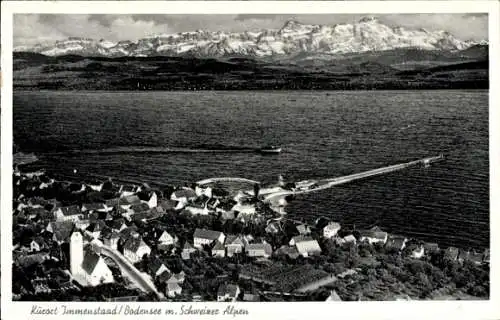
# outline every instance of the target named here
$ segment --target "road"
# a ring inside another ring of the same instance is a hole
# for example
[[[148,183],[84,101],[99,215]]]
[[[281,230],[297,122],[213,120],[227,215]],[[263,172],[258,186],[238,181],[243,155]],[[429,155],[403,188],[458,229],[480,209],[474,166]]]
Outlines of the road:
[[[136,268],[133,265],[129,260],[124,257],[121,253],[114,249],[104,245],[99,246],[100,253],[109,257],[114,260],[119,267],[123,274],[139,287],[142,291],[147,292],[154,292],[160,300],[164,298],[163,294],[157,291],[156,287],[147,276],[142,273]]]

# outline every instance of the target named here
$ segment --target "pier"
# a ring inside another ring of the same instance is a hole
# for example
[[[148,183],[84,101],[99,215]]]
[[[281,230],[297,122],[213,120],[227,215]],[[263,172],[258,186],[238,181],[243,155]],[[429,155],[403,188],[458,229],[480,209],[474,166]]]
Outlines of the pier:
[[[433,163],[444,159],[444,155],[438,155],[440,156],[428,157],[421,159],[389,166],[375,169],[363,172],[340,177],[317,180],[309,180],[296,183],[299,184],[312,184],[313,187],[306,189],[285,190],[272,193],[265,196],[264,201],[269,202],[274,202],[289,195],[294,195],[305,194],[330,188],[334,186],[347,183],[366,178],[396,171],[415,166],[422,165],[426,167]]]
[[[201,180],[196,182],[197,185],[203,185],[220,182],[240,182],[254,184],[259,184],[259,182],[254,180],[244,178],[232,177],[221,177],[217,178],[212,178]]]

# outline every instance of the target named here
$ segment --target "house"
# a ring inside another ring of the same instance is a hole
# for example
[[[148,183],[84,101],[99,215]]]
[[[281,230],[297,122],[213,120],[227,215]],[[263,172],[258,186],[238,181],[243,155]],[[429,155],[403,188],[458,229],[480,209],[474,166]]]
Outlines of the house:
[[[184,283],[185,279],[185,275],[184,271],[181,271],[181,272],[170,275],[172,276],[165,282],[170,283],[177,283],[181,284]]]
[[[231,210],[232,210],[239,213],[243,215],[254,215],[256,211],[256,208],[254,204],[244,204],[238,203],[234,205]]]
[[[175,283],[180,285],[180,284],[184,283],[185,279],[185,275],[184,271],[175,274],[169,271],[165,271],[163,272],[157,276],[157,280],[161,283],[169,284],[173,284]]]
[[[457,257],[457,261],[460,263],[464,263],[463,262],[469,259],[470,252],[469,250],[465,250],[461,249],[460,248],[459,253]]]
[[[181,253],[181,256],[183,260],[187,260],[191,258],[190,257],[191,253],[195,252],[196,250],[190,243],[186,241],[184,245],[183,249]]]
[[[82,205],[81,211],[84,212],[92,213],[93,212],[107,212],[112,210],[112,208],[111,207],[107,207],[102,203],[87,203]]]
[[[84,213],[84,216],[82,220],[85,220],[90,222],[88,223],[93,222],[99,220],[99,213],[97,212],[93,212],[91,213]],[[77,223],[78,223],[78,221],[74,222]]]
[[[342,300],[335,290],[331,290],[331,292],[329,296],[325,301],[342,301]]]
[[[225,198],[229,196],[229,192],[225,189],[221,187],[215,187],[213,188],[212,189],[212,197],[215,198],[219,199],[221,198]]]
[[[33,290],[35,294],[50,293],[52,290],[49,288],[48,283],[48,279],[44,278],[36,278],[30,281],[33,288]]]
[[[137,204],[132,204],[129,209],[130,212],[131,210],[131,214],[136,214],[145,212],[149,210],[151,208],[145,203],[135,203]]]
[[[102,220],[107,221],[113,220],[114,218],[113,214],[110,211],[114,209],[112,207],[111,210],[106,212],[97,212],[98,220]]]
[[[341,228],[340,224],[336,222],[329,222],[323,229],[323,236],[326,238],[331,238],[336,236],[338,232]]]
[[[156,258],[157,259],[153,259],[148,265],[148,268],[149,272],[152,276],[156,277],[166,272],[170,273],[170,271],[160,259]]]
[[[145,193],[143,197],[142,193],[140,196],[142,202],[143,200],[143,203],[147,204],[149,208],[154,208],[158,206],[158,197],[156,192],[152,191]]]
[[[163,209],[164,211],[175,210],[178,204],[178,202],[173,200],[168,200],[164,199],[159,202],[158,207],[164,208]]]
[[[182,290],[181,286],[177,283],[167,283],[165,290],[165,292],[167,296],[172,298],[176,296],[181,294]]]
[[[281,226],[279,222],[277,221],[273,221],[266,226],[265,231],[268,233],[275,234],[281,231]]]
[[[312,237],[309,236],[299,235],[297,236],[292,237],[290,241],[289,240],[289,245],[292,246],[296,245],[297,242],[303,241],[307,241],[312,240]]]
[[[42,181],[39,186],[40,191],[41,190],[46,189],[52,186],[55,182],[55,180],[53,179],[51,179],[47,181]]]
[[[58,244],[62,244],[64,242],[68,242],[69,239],[75,227],[74,223],[70,221],[63,221],[57,222],[50,222],[46,228],[46,232],[47,231],[53,234],[53,240],[57,242]]]
[[[40,177],[44,175],[45,175],[45,170],[41,169],[43,170],[39,170],[30,172],[25,172],[22,174],[30,180],[36,177]]]
[[[219,199],[214,198],[210,198],[206,203],[207,207],[210,209],[214,210],[222,203],[219,200]]]
[[[83,272],[83,276],[85,280],[89,286],[96,286],[105,283],[113,283],[114,279],[111,271],[104,261],[102,257],[91,250],[86,250],[84,258],[81,267]]]
[[[125,243],[123,247],[123,251],[124,255],[127,259],[133,263],[139,262],[143,257],[145,255],[149,255],[151,252],[151,248],[144,242],[142,238],[138,237],[139,238],[130,237]]]
[[[85,229],[86,233],[96,239],[100,237],[101,232],[106,226],[104,222],[105,221],[99,220],[94,222],[93,222]]]
[[[252,302],[259,302],[260,300],[260,296],[258,294],[252,293],[244,293],[243,297],[243,301]]]
[[[30,251],[33,252],[37,252],[42,250],[43,249],[47,248],[47,244],[43,238],[39,236],[37,237],[35,237],[30,243]]]
[[[246,225],[252,221],[252,216],[247,214],[243,214],[239,213],[235,220],[242,223],[242,224]]]
[[[400,251],[404,249],[408,240],[406,237],[401,236],[391,235],[388,239],[385,246],[388,249],[396,250]]]
[[[234,206],[237,202],[231,199],[223,199],[219,200],[219,203],[216,208],[216,212],[220,212],[231,211]]]
[[[193,296],[192,294],[192,302],[203,302],[202,296],[198,294],[194,294]]]
[[[439,251],[439,245],[436,243],[425,242],[423,246],[424,246],[424,250],[429,253],[434,253]]]
[[[86,189],[86,185],[85,184],[71,183],[69,186],[69,190],[74,194],[79,194],[83,193]]]
[[[26,207],[23,211],[25,215],[26,218],[31,220],[38,219],[50,219],[50,215],[48,211],[42,207]]]
[[[307,257],[313,255],[317,255],[321,254],[321,249],[317,240],[311,239],[303,239],[305,240],[296,241],[295,246],[297,249],[298,253],[304,257]]]
[[[469,253],[468,260],[469,261],[477,265],[479,265],[483,263],[483,254],[481,253],[479,253],[473,250]]]
[[[196,186],[194,191],[197,197],[205,196],[209,198],[212,198],[212,188],[210,187],[206,187]]]
[[[119,191],[120,195],[121,198],[126,197],[134,195],[139,192],[143,189],[139,186],[132,185],[128,185],[124,186],[122,185]]]
[[[127,228],[127,226],[124,219],[123,218],[119,218],[110,222],[109,223],[110,228],[114,231],[119,232]]]
[[[137,238],[140,236],[138,232],[137,233],[138,228],[134,225],[131,226],[127,228],[126,228],[119,232],[118,233],[122,241],[125,242],[131,238]]]
[[[347,244],[356,244],[357,241],[354,235],[348,235],[342,238],[340,237],[336,237],[335,240],[337,244],[337,245],[341,246]]]
[[[50,210],[54,210],[62,206],[62,203],[59,201],[55,199],[50,199],[46,200],[47,204],[45,206],[46,209]]]
[[[105,203],[104,203],[106,207],[109,207],[117,209],[119,207],[120,199],[118,198],[114,198],[106,200],[105,199]]]
[[[94,182],[90,183],[87,184],[87,185],[90,189],[94,191],[101,192],[103,188],[104,184],[103,182],[100,183]]]
[[[459,249],[455,247],[449,247],[445,250],[444,254],[444,258],[448,260],[454,261],[457,260],[459,253]]]
[[[311,230],[309,226],[305,224],[301,224],[297,226],[297,231],[298,231],[300,235],[309,235],[311,232]]]
[[[194,190],[190,188],[182,188],[184,189],[177,190],[173,192],[171,196],[171,200],[173,200],[179,202],[183,204],[183,206],[189,202],[187,201],[194,200],[197,196]]]
[[[287,256],[291,259],[297,259],[300,255],[296,247],[297,246],[291,246],[283,245],[274,253],[277,255],[283,255]]]
[[[185,206],[184,210],[188,211],[191,215],[208,215],[209,213],[209,212],[208,208],[204,205],[197,205],[193,204],[191,205]]]
[[[129,221],[146,223],[150,220],[154,218],[150,211],[144,211],[142,212],[130,214]]]
[[[216,241],[215,246],[212,248],[211,253],[212,251],[212,256],[219,257],[225,257],[225,249],[224,244],[218,241]]]
[[[267,243],[257,243],[253,244],[249,244],[245,246],[245,252],[246,250],[248,256],[251,257],[262,257],[267,258],[271,256],[273,252],[272,249],[271,245]]]
[[[221,232],[210,230],[197,228],[194,233],[193,238],[194,243],[194,247],[202,249],[204,245],[210,245],[216,241],[222,242],[223,244],[225,239],[225,235]]]
[[[105,202],[106,206],[118,208],[119,207],[126,210],[129,210],[132,205],[139,204],[141,203],[141,201],[137,195],[128,195],[130,196],[126,196],[119,198],[110,199]]]
[[[475,252],[477,251],[463,250],[459,250],[459,254],[457,258],[457,259],[459,263],[463,263],[464,261],[468,261],[473,263],[477,265],[482,264],[483,260],[483,255],[480,253]]]
[[[231,257],[236,254],[242,253],[245,246],[248,242],[244,237],[240,236],[232,235],[228,235],[226,238],[225,243],[225,247],[227,251],[227,257]]]
[[[369,244],[380,243],[385,245],[388,239],[388,235],[387,232],[382,231],[379,227],[375,226],[369,230],[364,230],[360,231],[360,240],[361,242],[365,241],[369,243]]]
[[[175,238],[166,231],[161,231],[163,232],[160,232],[158,237],[157,240],[159,245],[167,246],[172,245],[174,245],[177,241],[177,237],[175,237]]]
[[[490,249],[485,249],[483,255],[483,261],[484,263],[488,263],[489,265],[490,261]]]
[[[217,301],[220,302],[235,302],[237,298],[240,293],[240,289],[238,285],[234,284],[221,284],[219,287],[217,295]]]
[[[138,301],[139,297],[138,295],[132,295],[130,296],[116,297],[110,298],[108,298],[104,301],[109,302],[134,302]]]
[[[165,214],[167,212],[161,207],[154,207],[149,210],[149,213],[150,217],[154,218],[158,218]]]
[[[120,237],[118,233],[114,231],[107,229],[107,231],[105,231],[101,232],[101,238],[103,241],[104,245],[108,246],[116,250],[118,248],[118,244]]]
[[[49,203],[44,198],[40,197],[33,197],[29,199],[28,198],[27,205],[25,205],[23,204],[24,207],[37,208],[43,208]]]
[[[24,268],[26,268],[36,264],[40,264],[47,260],[51,259],[50,258],[49,254],[45,252],[39,252],[41,253],[37,253],[26,255],[20,255],[15,257],[16,264]]]
[[[19,212],[23,211],[23,209],[30,207],[28,206],[24,203],[22,202],[15,201],[14,206],[17,209],[15,210]],[[42,208],[41,206],[39,207],[31,207],[32,208]]]
[[[56,220],[56,221],[60,222],[61,221],[71,221],[73,222],[78,220],[83,219],[83,214],[77,205],[73,205],[71,206],[61,207],[55,210],[54,212],[54,216]]]
[[[220,215],[221,219],[226,220],[231,220],[235,219],[236,216],[234,211],[225,211],[217,210],[220,208],[217,208],[216,212],[220,212]]]
[[[412,258],[419,259],[423,257],[425,252],[425,249],[423,245],[419,245],[418,247],[413,250],[412,249],[411,256]]]

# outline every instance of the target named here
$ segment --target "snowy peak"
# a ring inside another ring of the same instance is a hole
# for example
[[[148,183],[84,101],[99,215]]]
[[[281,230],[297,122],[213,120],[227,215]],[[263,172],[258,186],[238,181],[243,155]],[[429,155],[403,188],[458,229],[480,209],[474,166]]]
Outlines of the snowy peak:
[[[477,42],[459,40],[446,31],[431,31],[423,29],[408,29],[398,26],[389,26],[381,22],[375,17],[364,17],[357,22],[333,25],[316,25],[304,24],[294,19],[286,21],[280,29],[274,29],[250,30],[238,33],[219,31],[214,32],[201,30],[171,34],[154,34],[135,41],[128,40],[115,42],[103,39],[97,40],[80,37],[72,37],[65,40],[57,41],[51,45],[38,45],[30,48],[22,47],[16,48],[15,51],[27,51],[36,52],[51,56],[71,54],[117,57],[122,56],[183,55],[206,57],[234,55],[241,55],[261,57],[275,57],[300,54],[325,54],[329,55],[389,50],[401,48],[416,48],[426,50],[463,50],[478,44],[487,44],[487,41]]]
[[[305,25],[301,23],[294,19],[290,19],[286,21],[280,30],[280,32],[288,32],[303,28]]]
[[[368,17],[364,17],[359,20],[359,23],[379,23],[379,21],[376,17],[370,16],[366,16]]]

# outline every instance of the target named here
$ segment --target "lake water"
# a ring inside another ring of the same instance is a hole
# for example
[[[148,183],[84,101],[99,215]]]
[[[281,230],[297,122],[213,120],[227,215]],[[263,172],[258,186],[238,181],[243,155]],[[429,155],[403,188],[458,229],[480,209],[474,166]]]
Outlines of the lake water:
[[[449,245],[481,248],[489,245],[488,91],[374,91],[322,92],[298,91],[256,92],[15,92],[14,97],[14,141],[25,151],[33,151],[40,155],[40,164],[57,177],[72,180],[84,179],[90,176],[108,176],[125,180],[162,184],[184,184],[211,177],[234,176],[274,182],[280,173],[288,180],[334,177],[443,153],[447,159],[429,168],[416,168],[389,174],[297,198],[286,210],[291,216],[312,219],[319,216],[328,216],[342,223],[355,223],[357,228],[377,225],[389,231]],[[236,147],[257,148],[268,143],[283,146],[283,153],[275,156],[266,156],[251,152],[240,152]],[[196,152],[222,147],[236,151],[221,153]],[[144,148],[154,149],[156,153],[144,152]]]

